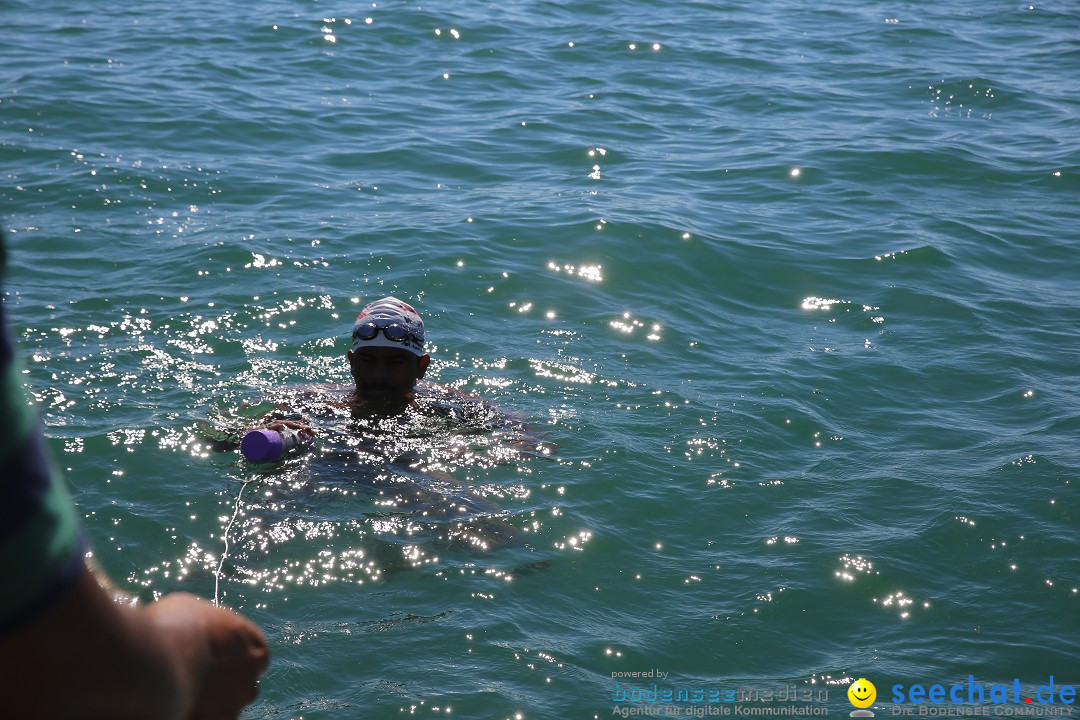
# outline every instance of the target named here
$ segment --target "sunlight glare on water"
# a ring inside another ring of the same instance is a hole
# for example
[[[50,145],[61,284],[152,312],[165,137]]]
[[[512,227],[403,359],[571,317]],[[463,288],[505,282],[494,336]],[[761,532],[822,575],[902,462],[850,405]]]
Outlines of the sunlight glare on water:
[[[74,497],[97,560],[123,588],[147,601],[173,590],[197,592],[252,616],[267,632],[275,659],[246,717],[607,717],[618,707],[611,673],[662,670],[670,687],[827,688],[829,710],[851,712],[845,689],[857,677],[878,683],[877,713],[892,682],[1067,682],[1077,653],[1075,378],[1077,176],[1075,18],[1063,4],[993,8],[974,2],[888,9],[849,2],[826,6],[621,3],[308,6],[298,3],[118,6],[14,1],[0,30],[0,192],[9,256],[4,298],[25,370],[21,377]],[[344,402],[350,324],[366,302],[389,294],[413,303],[425,318],[435,392],[427,411],[384,421],[354,415]],[[320,431],[316,450],[265,466],[244,462],[235,445],[246,426],[273,412],[310,419]]]

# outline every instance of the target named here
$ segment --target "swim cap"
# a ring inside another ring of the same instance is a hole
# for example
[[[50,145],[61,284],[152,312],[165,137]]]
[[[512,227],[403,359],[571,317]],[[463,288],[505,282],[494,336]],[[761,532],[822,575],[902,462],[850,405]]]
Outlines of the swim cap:
[[[393,297],[387,297],[372,302],[365,306],[355,320],[352,333],[352,350],[356,351],[362,347],[388,347],[405,349],[418,356],[424,356],[424,324],[418,312],[410,305]]]

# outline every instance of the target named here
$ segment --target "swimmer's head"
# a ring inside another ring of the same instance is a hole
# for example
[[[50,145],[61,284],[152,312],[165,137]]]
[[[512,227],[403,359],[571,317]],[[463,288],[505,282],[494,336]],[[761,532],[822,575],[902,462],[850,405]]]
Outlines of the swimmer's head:
[[[372,302],[364,307],[354,322],[352,333],[352,348],[353,352],[366,347],[387,347],[407,350],[417,357],[424,357],[424,324],[418,312],[410,305],[393,297],[387,297]]]
[[[409,305],[393,297],[388,297],[373,302],[365,306],[354,322],[351,348],[348,354],[351,373],[356,383],[356,396],[375,405],[395,406],[408,400],[412,395],[415,384],[423,377],[431,359],[424,351],[424,325],[417,311]]]

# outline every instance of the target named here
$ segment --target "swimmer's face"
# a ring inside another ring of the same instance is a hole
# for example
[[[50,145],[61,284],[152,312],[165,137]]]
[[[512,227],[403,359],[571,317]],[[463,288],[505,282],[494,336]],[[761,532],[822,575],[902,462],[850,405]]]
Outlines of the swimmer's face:
[[[407,399],[418,380],[425,374],[430,358],[426,355],[419,357],[404,349],[385,347],[363,347],[348,353],[351,373],[356,383],[357,395],[365,400],[389,402]]]
[[[848,695],[850,701],[856,708],[867,708],[872,704],[876,698],[876,688],[871,682],[863,678],[860,678],[849,686]]]

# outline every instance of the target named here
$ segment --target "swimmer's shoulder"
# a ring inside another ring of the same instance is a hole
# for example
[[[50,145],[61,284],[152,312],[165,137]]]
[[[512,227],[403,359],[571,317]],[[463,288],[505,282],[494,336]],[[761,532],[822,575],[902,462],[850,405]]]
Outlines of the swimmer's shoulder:
[[[498,426],[514,422],[515,419],[488,400],[456,388],[423,381],[416,385],[414,404],[419,411],[430,416],[449,418],[471,425],[478,425],[493,429]]]

